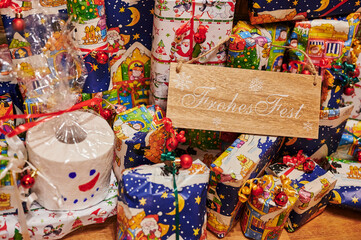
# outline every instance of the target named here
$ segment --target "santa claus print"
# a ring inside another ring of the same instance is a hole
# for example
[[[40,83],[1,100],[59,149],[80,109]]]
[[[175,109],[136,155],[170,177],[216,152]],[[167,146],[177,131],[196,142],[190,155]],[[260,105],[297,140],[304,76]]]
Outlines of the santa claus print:
[[[182,59],[187,60],[191,57],[192,52],[191,41],[190,42],[191,37],[192,37],[190,33],[191,29],[189,22],[185,23],[181,27],[176,30],[172,29],[175,31],[175,36],[173,41],[171,45],[171,51],[170,58],[175,61]]]
[[[141,221],[140,225],[142,229],[138,233],[136,239],[139,240],[161,240],[161,236],[162,230],[161,228],[158,224],[159,219],[158,215],[148,215]]]
[[[108,49],[113,55],[117,53],[119,51],[125,49],[125,45],[129,42],[130,38],[130,35],[128,35],[120,34],[120,29],[122,26],[120,25],[119,27],[115,27],[108,29],[107,36],[107,38],[106,36],[109,45]]]

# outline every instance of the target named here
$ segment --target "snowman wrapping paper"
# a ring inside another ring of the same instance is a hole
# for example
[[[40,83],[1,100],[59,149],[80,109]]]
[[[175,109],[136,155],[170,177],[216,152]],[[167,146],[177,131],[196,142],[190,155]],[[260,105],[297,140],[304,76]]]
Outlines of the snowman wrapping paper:
[[[166,108],[168,89],[170,63],[182,60],[186,61],[195,58],[211,49],[215,46],[224,38],[231,34],[234,12],[235,0],[184,0],[180,1],[170,0],[156,0],[154,11],[151,76],[150,91],[150,103],[158,105],[164,109]],[[195,63],[224,66],[226,62],[226,55],[225,46],[221,45],[217,50],[200,59]]]
[[[292,182],[291,186],[298,192],[299,198],[290,214],[286,224],[287,231],[292,232],[296,230],[300,227],[319,215],[323,212],[328,204],[332,194],[332,191],[337,181],[333,174],[325,170],[312,160],[308,160],[313,162],[308,165],[314,165],[314,169],[309,172],[305,172],[303,164],[294,168],[280,163],[276,163],[269,166],[266,170],[267,173],[279,177],[284,174],[287,175]]]
[[[139,239],[163,239],[176,240],[176,218],[179,218],[179,240],[205,240],[207,235],[206,226],[206,199],[209,174],[209,170],[201,161],[195,160],[189,169],[179,169],[179,174],[175,175],[175,179],[178,192],[178,201],[179,213],[177,217],[175,206],[175,191],[173,187],[173,174],[165,174],[164,163],[153,165],[144,165],[131,169],[126,169],[119,183],[119,193],[117,211],[118,227],[117,240]]]
[[[140,0],[107,0],[105,3],[105,10],[107,17],[107,27],[108,25],[107,40],[109,45],[110,57],[110,62],[111,80],[113,85],[114,91],[118,91],[122,98],[120,98],[121,104],[126,105],[128,109],[143,104],[148,106],[149,98],[150,70],[151,60],[151,49],[154,5],[154,1]],[[129,101],[123,99],[127,97]]]
[[[274,158],[282,144],[282,138],[241,134],[235,142],[211,164],[211,170],[209,183],[209,187],[207,195],[207,211],[208,215],[207,228],[219,237],[225,237],[227,233],[231,230],[233,226],[238,220],[240,216],[241,203],[238,198],[238,192],[241,187],[248,178],[256,177],[261,174],[270,161]]]

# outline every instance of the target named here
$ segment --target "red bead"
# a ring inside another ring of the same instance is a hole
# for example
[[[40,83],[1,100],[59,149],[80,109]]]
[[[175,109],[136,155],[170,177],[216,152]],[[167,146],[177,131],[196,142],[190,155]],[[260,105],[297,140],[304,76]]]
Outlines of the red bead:
[[[349,85],[350,86],[346,86],[344,89],[344,93],[346,96],[350,96],[354,94],[354,87]]]
[[[308,70],[302,70],[301,74],[311,75],[311,72]]]
[[[283,192],[281,192],[276,195],[274,200],[276,204],[282,207],[286,205],[288,201],[288,196]]]
[[[256,186],[252,188],[252,195],[255,196],[260,196],[263,192],[263,188],[260,186],[256,185]]]
[[[314,170],[315,166],[315,163],[311,160],[306,160],[303,165],[303,169],[306,173],[310,173]]]
[[[16,17],[12,22],[12,26],[15,31],[19,32],[24,30],[25,28],[25,24],[24,19]]]
[[[183,169],[187,169],[191,167],[192,165],[193,160],[191,156],[187,154],[183,154],[185,155],[180,156],[180,162],[181,166]]]
[[[107,63],[109,58],[107,53],[106,53],[102,51],[101,51],[97,53],[95,57],[95,58],[99,64],[105,64]]]
[[[113,112],[109,109],[103,109],[102,113],[101,114],[104,119],[109,120],[110,120],[113,114]]]
[[[22,187],[26,188],[26,189],[30,188],[34,185],[35,181],[33,177],[31,175],[27,174],[23,176],[20,181]]]

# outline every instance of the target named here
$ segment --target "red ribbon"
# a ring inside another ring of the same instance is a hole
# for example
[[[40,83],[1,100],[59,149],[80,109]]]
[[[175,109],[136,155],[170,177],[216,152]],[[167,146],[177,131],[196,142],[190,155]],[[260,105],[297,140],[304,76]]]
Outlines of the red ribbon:
[[[0,8],[6,8],[10,7],[12,9],[17,13],[21,13],[22,11],[21,7],[16,3],[11,0],[2,0],[0,3]]]
[[[90,54],[93,52],[98,52],[100,51],[110,53],[114,52],[115,51],[103,50],[108,47],[108,44],[106,44],[102,46],[97,48],[93,49],[80,48],[80,51],[84,52],[88,52],[87,53],[84,57],[83,55],[83,59],[84,59]]]
[[[100,111],[102,111],[101,102],[102,104],[102,99],[100,98],[93,98],[77,104],[73,106],[68,109],[60,111],[50,113],[32,114],[9,115],[6,115],[2,117],[0,117],[0,123],[1,125],[3,120],[4,121],[8,119],[20,119],[18,118],[24,119],[39,118],[44,117],[33,122],[29,122],[24,124],[17,127],[11,132],[10,133],[2,132],[3,134],[9,136],[7,137],[12,137],[28,130],[29,129],[38,125],[41,123],[45,122],[56,116],[58,116],[64,113],[71,112],[78,110],[84,107],[93,106],[98,106]]]
[[[300,150],[295,157],[288,156],[284,156],[283,159],[283,163],[288,166],[293,166],[283,174],[286,175],[286,176],[292,172],[293,170],[301,165],[303,165],[306,161],[312,159],[309,157],[306,158],[302,153],[303,153],[303,150]]]

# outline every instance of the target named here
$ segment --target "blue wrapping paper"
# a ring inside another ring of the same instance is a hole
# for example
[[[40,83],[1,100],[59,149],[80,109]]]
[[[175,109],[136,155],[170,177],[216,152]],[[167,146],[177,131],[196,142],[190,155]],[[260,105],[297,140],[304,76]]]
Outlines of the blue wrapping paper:
[[[228,233],[239,218],[241,203],[238,198],[238,191],[247,179],[257,177],[274,157],[281,145],[282,138],[273,137],[242,134],[233,144],[212,163],[211,168],[211,174],[207,198],[207,207],[208,217],[207,228],[219,237],[223,237]]]
[[[313,159],[320,159],[330,155],[336,151],[339,143],[348,118],[350,116],[353,106],[349,106],[338,109],[322,110],[320,112],[319,131],[319,135],[318,139],[292,138],[286,138],[285,143],[282,150],[283,155],[296,155],[299,150],[303,150],[304,154],[311,157]]]
[[[309,173],[307,173],[297,168],[293,169],[287,176],[292,182],[291,186],[297,190],[299,198],[289,216],[286,226],[287,231],[292,232],[317,216],[323,212],[328,204],[332,194],[332,191],[336,183],[336,180],[332,173],[328,172],[315,163],[315,167],[313,171]],[[268,174],[272,174],[279,177],[289,171],[291,167],[281,164],[276,163],[268,167],[267,172]]]
[[[126,169],[119,183],[118,212],[117,216],[118,224],[117,240],[140,239],[163,239],[176,240],[175,224],[176,219],[175,198],[175,194],[173,186],[173,177],[171,173],[164,174],[164,163],[153,165],[145,165],[132,169]],[[196,159],[190,169],[180,169],[178,175],[176,175],[176,183],[178,191],[179,221],[179,239],[188,240],[195,240],[206,239],[206,204],[207,190],[209,175],[209,169],[200,161]]]
[[[329,157],[328,159],[331,167],[329,169],[334,175],[337,180],[336,186],[332,192],[331,203],[337,205],[346,207],[361,211],[361,178],[359,174],[359,169],[361,169],[361,163],[353,161],[340,159]]]
[[[150,77],[150,54],[152,39],[153,18],[154,6],[154,1],[146,1],[108,0],[105,4],[106,10],[108,31],[107,36],[111,58],[110,62],[111,80],[114,88],[117,88],[126,95],[127,91],[133,95],[132,89],[138,93],[130,103],[130,108],[140,104],[148,104]],[[140,86],[135,90],[134,82]],[[129,87],[127,90],[125,87]]]
[[[312,18],[316,18],[328,16],[341,15],[352,13],[360,10],[360,4],[355,1],[341,0],[316,1],[310,0],[291,1],[287,0],[270,1],[268,0],[251,0],[250,3],[251,11],[250,16],[252,24],[258,24],[283,21],[299,20]]]

